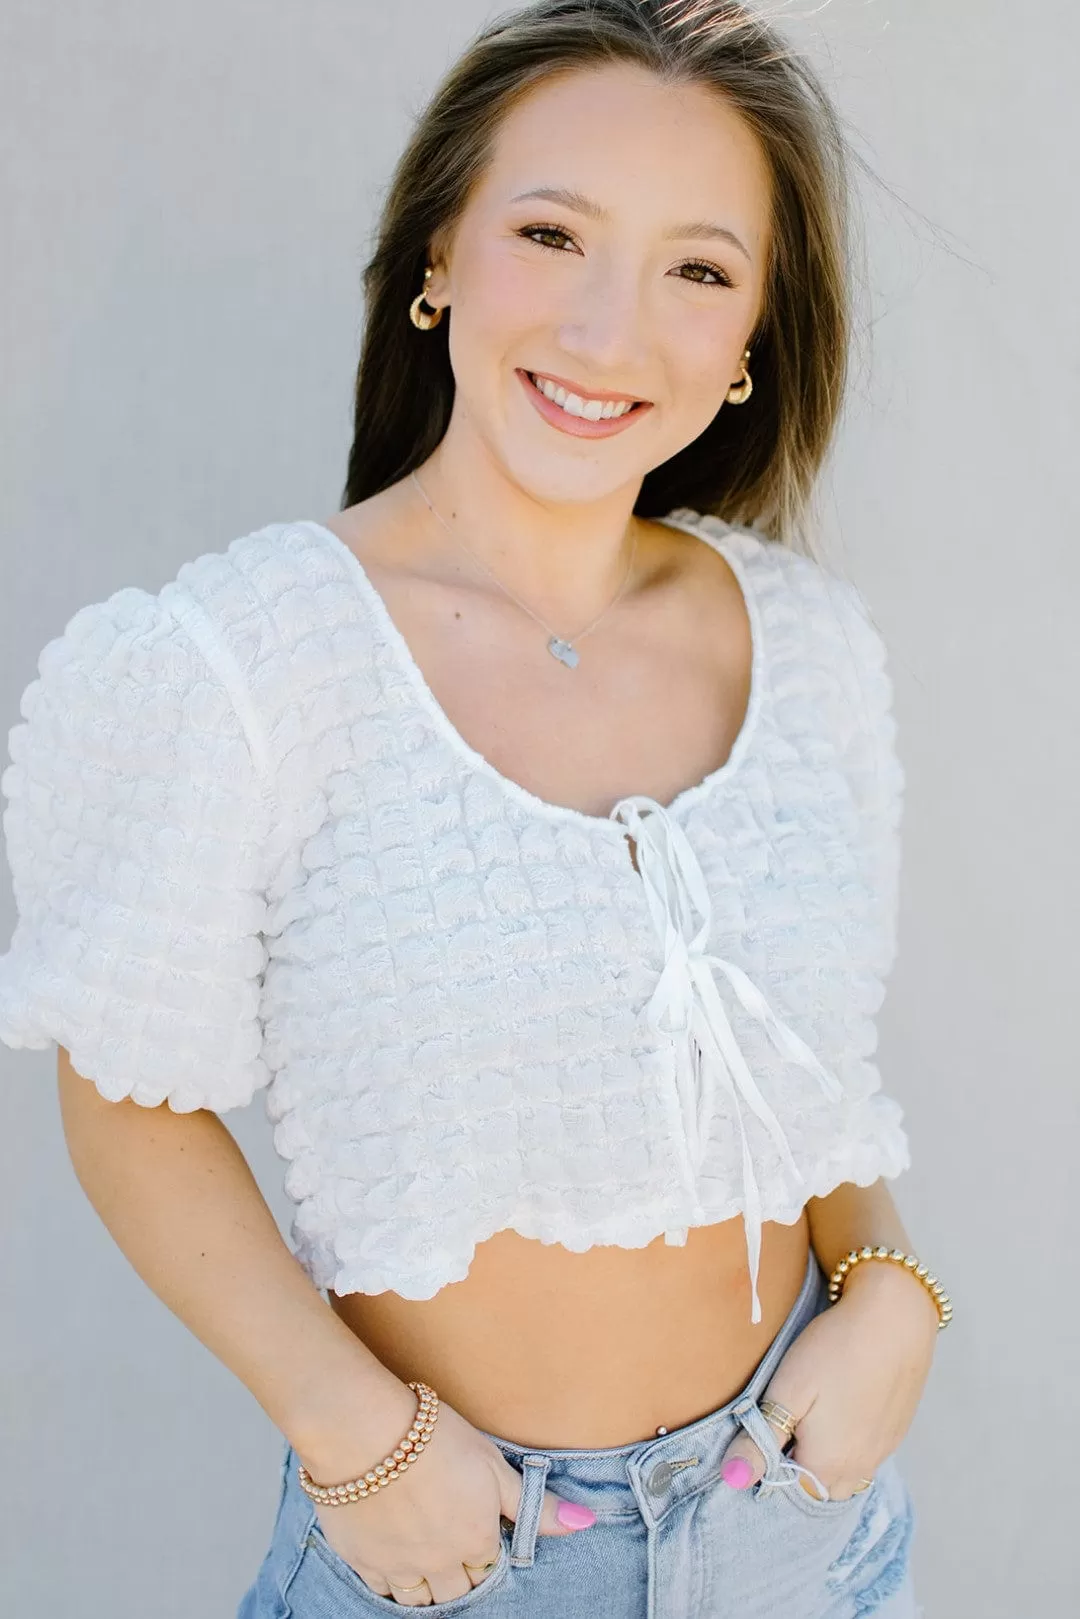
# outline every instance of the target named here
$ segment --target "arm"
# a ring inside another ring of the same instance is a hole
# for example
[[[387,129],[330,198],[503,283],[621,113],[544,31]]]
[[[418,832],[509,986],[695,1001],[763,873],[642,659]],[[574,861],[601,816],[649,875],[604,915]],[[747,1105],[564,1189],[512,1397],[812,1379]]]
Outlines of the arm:
[[[132,586],[81,610],[39,656],[39,676],[24,692],[0,789],[10,800],[3,819],[18,916],[10,949],[0,959],[0,1040],[15,1049],[59,1048],[58,1082],[64,1136],[78,1181],[113,1238],[148,1288],[244,1383],[319,1482],[337,1482],[370,1469],[398,1445],[416,1417],[416,1397],[345,1327],[289,1251],[242,1155],[218,1114],[247,1103],[275,1074],[264,1041],[278,882],[304,834],[291,798],[280,793],[272,726],[251,699],[237,704],[256,636],[224,637],[190,591],[172,582],[157,598]],[[333,1514],[333,1549],[376,1589],[430,1575],[436,1601],[470,1589],[462,1561],[484,1562],[498,1538],[498,1510],[515,1515],[520,1478],[491,1443],[444,1402],[423,1465],[383,1498]],[[235,573],[245,555],[206,554],[187,575],[196,594],[253,602],[259,593]],[[546,1491],[545,1532],[568,1532],[554,1520],[556,1498]]]
[[[895,1263],[867,1261],[852,1268],[839,1301],[816,1315],[791,1344],[762,1393],[790,1410],[797,1421],[795,1443],[784,1459],[796,1469],[803,1468],[836,1499],[846,1499],[865,1484],[900,1444],[913,1418],[928,1377],[938,1336],[938,1312],[926,1288]],[[883,1177],[868,1187],[843,1182],[828,1195],[807,1200],[812,1248],[823,1271],[828,1275],[847,1251],[869,1245],[910,1250],[910,1244]],[[737,1490],[762,1478],[767,1460],[749,1433],[739,1429],[725,1453],[721,1476]],[[803,1474],[793,1470],[788,1481],[820,1498]]]
[[[863,878],[872,899],[856,933],[861,969],[880,985],[879,1003],[896,957],[902,817],[906,775],[897,751],[892,682],[887,648],[860,593],[846,581],[829,581],[843,644],[850,655],[837,663],[844,698],[837,712],[838,755],[860,818],[856,846]],[[828,1195],[807,1200],[811,1241],[822,1270],[829,1275],[847,1252],[869,1245],[913,1251],[883,1174],[870,1186],[843,1181]],[[937,1320],[937,1310],[923,1286],[893,1263],[865,1263],[854,1267],[845,1282],[843,1300],[870,1295],[895,1300],[900,1311],[908,1297],[913,1321]],[[909,1154],[899,1115],[882,1111],[880,1130],[894,1165],[906,1162]],[[870,1019],[861,1019],[858,1055],[865,1063],[875,1063],[877,1036]]]
[[[912,1247],[884,1177],[865,1188],[845,1181],[826,1196],[808,1199],[807,1210],[812,1245],[822,1270],[829,1276],[840,1259],[852,1249],[882,1245],[911,1253]],[[938,1310],[921,1281],[906,1275],[897,1264],[865,1262],[854,1267],[845,1282],[843,1298],[863,1297],[882,1300],[888,1309],[892,1300],[899,1308],[905,1308],[904,1299],[909,1300],[913,1317],[926,1316],[937,1330]]]
[[[18,915],[10,950],[0,958],[0,1040],[14,1048],[42,1049],[56,1040],[62,1125],[76,1177],[103,1223],[146,1284],[247,1387],[319,1480],[350,1476],[381,1459],[413,1422],[416,1399],[344,1326],[288,1250],[242,1154],[217,1114],[248,1102],[269,1080],[260,1015],[268,949],[269,887],[294,828],[262,759],[266,733],[243,723],[232,697],[231,656],[193,597],[170,586],[172,604],[132,586],[80,609],[39,655],[38,672],[19,702],[24,721],[9,732],[10,762],[0,784],[8,800],[3,825]],[[227,556],[200,559],[201,589],[238,589]]]
[[[108,1101],[72,1067],[66,1049],[58,1048],[58,1081],[63,1130],[76,1177],[96,1212],[145,1284],[246,1386],[316,1478],[332,1482],[373,1465],[397,1443],[414,1418],[416,1398],[341,1322],[290,1252],[234,1138],[216,1114],[204,1109],[177,1114],[166,1104],[148,1108],[130,1100]]]

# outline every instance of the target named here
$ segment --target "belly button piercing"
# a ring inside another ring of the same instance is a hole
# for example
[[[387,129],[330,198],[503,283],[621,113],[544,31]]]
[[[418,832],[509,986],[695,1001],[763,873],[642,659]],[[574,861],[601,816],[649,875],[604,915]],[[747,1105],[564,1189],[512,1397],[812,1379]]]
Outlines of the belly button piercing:
[[[668,1434],[668,1427],[661,1425],[656,1428],[656,1435],[660,1436]]]

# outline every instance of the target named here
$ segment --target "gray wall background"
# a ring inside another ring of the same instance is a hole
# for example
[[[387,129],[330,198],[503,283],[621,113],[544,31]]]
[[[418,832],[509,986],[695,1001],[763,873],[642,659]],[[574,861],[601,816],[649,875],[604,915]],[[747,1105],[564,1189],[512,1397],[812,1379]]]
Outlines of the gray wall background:
[[[864,588],[890,644],[908,792],[900,954],[882,1021],[885,1084],[906,1106],[915,1166],[892,1186],[914,1243],[952,1291],[956,1312],[901,1456],[920,1512],[915,1569],[927,1619],[1014,1619],[1067,1611],[1079,1598],[1074,1521],[1080,1500],[1075,1230],[1077,901],[1080,780],[1076,758],[1080,577],[1075,446],[1080,421],[1075,168],[1080,17],[1068,0],[837,0],[827,5],[768,5],[820,61],[865,155],[889,188],[863,188],[868,233],[867,340],[825,502],[836,554]],[[361,314],[359,272],[380,195],[412,114],[473,29],[499,8],[474,1],[201,0],[150,9],[139,0],[6,0],[0,16],[3,302],[0,731],[14,724],[39,651],[79,606],[132,582],[157,590],[183,562],[267,521],[335,511],[349,437],[349,399]],[[8,1613],[129,1619],[231,1616],[268,1543],[281,1441],[249,1394],[139,1281],[79,1191],[62,1142],[51,1054],[0,1051],[3,1338],[0,1609]],[[227,1116],[284,1228],[289,1215],[259,1102]],[[0,906],[4,947],[15,915],[5,874]]]

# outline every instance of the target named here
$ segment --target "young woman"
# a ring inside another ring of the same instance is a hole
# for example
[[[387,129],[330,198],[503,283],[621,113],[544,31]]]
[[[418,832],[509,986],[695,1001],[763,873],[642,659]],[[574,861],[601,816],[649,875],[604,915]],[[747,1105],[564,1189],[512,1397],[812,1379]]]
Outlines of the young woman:
[[[748,7],[711,0],[544,0],[490,27],[455,65],[419,122],[391,188],[371,266],[353,445],[343,509],[324,521],[277,522],[185,564],[156,596],[131,587],[80,611],[44,652],[11,737],[6,833],[20,921],[0,974],[0,1035],[16,1048],[58,1043],[64,1128],[80,1184],[143,1279],[250,1389],[287,1439],[273,1542],[239,1609],[241,1619],[328,1619],[407,1606],[549,1619],[912,1618],[912,1503],[893,1456],[917,1409],[949,1300],[912,1248],[884,1183],[910,1162],[900,1107],[880,1089],[874,1021],[894,954],[902,787],[883,644],[855,590],[798,543],[841,405],[849,331],[844,142],[816,76]],[[296,1212],[288,1250],[220,1114],[262,1088]]]

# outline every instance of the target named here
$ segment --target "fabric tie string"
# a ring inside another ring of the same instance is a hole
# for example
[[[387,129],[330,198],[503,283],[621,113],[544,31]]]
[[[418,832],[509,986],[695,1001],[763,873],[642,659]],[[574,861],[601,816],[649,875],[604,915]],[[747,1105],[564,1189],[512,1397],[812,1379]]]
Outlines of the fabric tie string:
[[[757,1287],[761,1244],[761,1199],[743,1115],[748,1106],[769,1132],[794,1183],[804,1183],[781,1125],[759,1089],[735,1037],[715,977],[721,973],[745,1011],[762,1023],[779,1052],[815,1076],[829,1100],[842,1100],[842,1087],[795,1032],[780,1020],[759,989],[741,968],[708,950],[713,911],[704,874],[686,834],[664,807],[651,798],[636,795],[619,800],[610,815],[629,831],[653,926],[664,949],[663,967],[645,1012],[651,1028],[675,1042],[677,1092],[692,1164],[697,1171],[706,1146],[718,1081],[728,1089],[739,1130],[742,1162],[744,1221],[751,1286],[751,1322],[762,1319]]]

